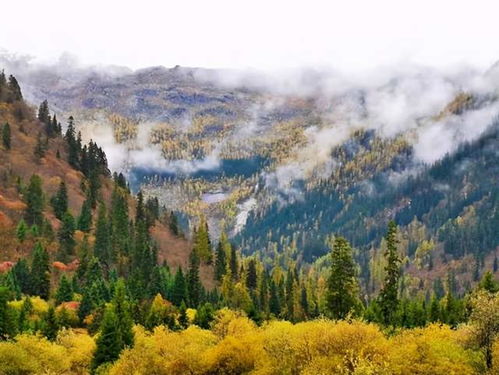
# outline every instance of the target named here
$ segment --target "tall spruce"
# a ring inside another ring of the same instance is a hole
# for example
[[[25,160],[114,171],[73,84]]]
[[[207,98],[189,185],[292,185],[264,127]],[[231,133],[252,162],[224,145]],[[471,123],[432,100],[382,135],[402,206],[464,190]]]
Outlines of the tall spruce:
[[[63,216],[68,210],[68,199],[67,188],[65,182],[61,180],[58,190],[51,200],[51,204],[53,208],[55,216],[60,220],[62,220]]]
[[[327,285],[327,304],[328,310],[332,318],[337,319],[344,319],[348,314],[356,311],[360,305],[358,282],[356,276],[356,268],[351,247],[347,240],[343,237],[337,236],[334,240],[331,253],[331,271]]]
[[[2,142],[3,146],[5,149],[10,150],[11,148],[11,131],[9,123],[5,123],[2,128]]]
[[[31,295],[39,296],[42,298],[46,299],[49,297],[50,285],[50,272],[49,257],[48,253],[44,248],[40,242],[36,242],[35,246],[31,268],[30,276],[31,286]]]
[[[399,281],[401,275],[400,264],[401,260],[398,254],[397,243],[398,245],[397,234],[397,227],[394,221],[390,221],[388,225],[388,230],[385,238],[387,246],[387,249],[385,253],[386,260],[384,285],[383,286],[379,296],[379,302],[383,323],[386,325],[395,325],[397,312],[399,305],[399,299],[398,295]]]
[[[199,275],[199,269],[200,263],[199,258],[196,252],[192,251],[190,256],[189,265],[189,269],[187,277],[187,285],[189,300],[189,305],[192,307],[197,307],[201,301],[202,291],[202,286]]]
[[[36,225],[41,228],[43,221],[44,199],[42,187],[42,180],[38,175],[33,174],[30,179],[25,196],[25,201],[27,206],[25,212],[24,217],[26,222],[30,225]]]

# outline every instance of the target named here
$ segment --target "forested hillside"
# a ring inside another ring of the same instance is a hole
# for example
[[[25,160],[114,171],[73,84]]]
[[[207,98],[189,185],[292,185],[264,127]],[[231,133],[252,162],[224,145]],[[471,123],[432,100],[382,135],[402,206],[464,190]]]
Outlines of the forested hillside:
[[[186,374],[315,374],[319,373],[370,374],[474,374],[497,371],[498,294],[499,286],[494,277],[498,261],[491,263],[486,250],[497,246],[497,123],[481,137],[399,185],[387,185],[385,172],[407,158],[411,151],[403,141],[386,143],[371,133],[357,132],[352,160],[389,148],[392,158],[379,160],[376,170],[339,169],[335,186],[326,180],[309,190],[307,198],[288,205],[283,209],[271,206],[259,223],[265,228],[265,220],[273,220],[275,232],[266,234],[252,218],[246,230],[256,231],[241,252],[222,231],[218,243],[212,243],[206,220],[202,215],[188,243],[175,215],[160,205],[157,199],[132,194],[124,175],[109,172],[106,154],[94,141],[83,142],[71,116],[63,126],[44,100],[36,111],[26,103],[16,79],[0,74],[0,120],[1,126],[0,177],[0,374],[58,374]],[[429,288],[421,278],[417,294],[408,284],[418,282],[414,275],[434,276],[442,264],[471,255],[479,261],[473,274],[478,283],[459,284],[454,272],[441,273]],[[365,192],[361,186],[340,183],[359,174],[369,176],[370,192]],[[362,232],[367,217],[378,217],[371,233]],[[383,213],[383,205],[400,207],[395,213]],[[297,240],[309,251],[302,255],[296,252]],[[269,242],[265,251],[258,249],[265,237]],[[321,240],[329,246],[327,256],[324,252]],[[345,148],[337,149],[338,155],[350,152]],[[272,242],[286,250],[277,252]]]

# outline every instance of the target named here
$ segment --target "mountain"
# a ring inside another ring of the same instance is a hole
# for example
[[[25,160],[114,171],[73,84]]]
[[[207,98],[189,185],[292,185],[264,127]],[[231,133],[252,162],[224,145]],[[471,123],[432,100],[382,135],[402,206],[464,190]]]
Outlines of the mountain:
[[[306,72],[279,80],[262,75],[179,67],[170,68],[157,67],[138,70],[52,69],[25,66],[16,73],[34,101],[46,100],[61,116],[74,115],[84,140],[96,139],[106,152],[111,170],[126,174],[134,191],[142,190],[146,196],[158,198],[161,205],[178,213],[186,231],[197,223],[199,215],[207,217],[213,240],[225,229],[245,255],[257,254],[268,266],[293,262],[302,266],[324,267],[327,237],[333,234],[342,234],[355,246],[364,288],[373,292],[379,288],[384,231],[389,220],[394,219],[400,227],[400,246],[404,261],[407,288],[416,294],[421,283],[428,289],[451,273],[457,277],[456,290],[462,292],[496,263],[497,237],[497,148],[498,80],[493,68],[487,72],[464,71],[447,73],[413,67],[372,80],[357,80],[327,72]]]
[[[9,87],[5,81],[4,93],[0,90],[0,129],[4,133],[5,126],[9,128],[9,148],[4,143],[0,149],[0,239],[0,264],[13,264],[20,259],[31,257],[35,242],[40,240],[36,232],[41,230],[40,236],[46,236],[43,242],[49,252],[52,267],[73,271],[81,260],[81,254],[78,250],[86,240],[93,247],[95,240],[95,227],[98,220],[98,207],[96,203],[91,211],[93,225],[87,230],[81,230],[77,223],[82,211],[82,207],[88,199],[92,177],[80,166],[71,165],[67,136],[62,136],[60,127],[54,115],[55,129],[49,136],[48,130],[51,122],[49,115],[48,125],[35,116],[35,109],[25,102],[19,89],[20,100],[9,99]],[[173,234],[169,226],[169,217],[157,217],[151,225],[151,235],[157,247],[158,262],[166,261],[174,270],[178,267],[187,268],[192,245],[182,236]],[[40,179],[41,183],[43,219],[37,229],[27,228],[26,240],[18,241],[19,224],[26,216],[30,184],[36,174]],[[63,182],[67,197],[67,210],[74,219],[74,234],[75,242],[73,252],[67,256],[62,254],[58,236],[64,224],[62,218],[58,217],[53,206],[53,200],[57,195]],[[99,173],[97,199],[111,209],[117,189],[116,184],[117,175],[112,176],[106,165],[105,154],[103,168]],[[136,214],[136,200],[128,191],[120,188],[132,216]],[[201,276],[206,285],[211,287],[213,283],[212,270],[204,264],[201,268]],[[6,77],[2,74],[0,81],[4,81]]]

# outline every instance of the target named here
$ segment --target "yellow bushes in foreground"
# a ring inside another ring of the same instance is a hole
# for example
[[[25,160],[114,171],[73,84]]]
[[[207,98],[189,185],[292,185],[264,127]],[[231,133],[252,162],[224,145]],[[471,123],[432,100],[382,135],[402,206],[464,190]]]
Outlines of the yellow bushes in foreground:
[[[467,346],[468,336],[466,327],[456,330],[436,324],[423,328],[402,331],[388,338],[376,325],[357,321],[352,322],[321,320],[293,324],[283,321],[274,321],[259,327],[242,315],[223,308],[219,311],[211,330],[203,330],[194,325],[183,331],[174,332],[161,325],[150,332],[139,326],[135,326],[135,346],[124,351],[117,362],[107,368],[110,375],[138,375],[142,374],[167,375],[201,374],[208,375],[224,374],[283,375],[301,374],[306,375],[336,374],[377,375],[391,374],[396,375],[427,374],[463,375],[484,373],[483,354]],[[85,333],[79,333],[68,330],[61,332],[54,343],[33,335],[18,335],[16,342],[0,342],[0,374],[87,374],[95,344],[93,339]],[[496,345],[494,365],[498,360],[499,350]]]

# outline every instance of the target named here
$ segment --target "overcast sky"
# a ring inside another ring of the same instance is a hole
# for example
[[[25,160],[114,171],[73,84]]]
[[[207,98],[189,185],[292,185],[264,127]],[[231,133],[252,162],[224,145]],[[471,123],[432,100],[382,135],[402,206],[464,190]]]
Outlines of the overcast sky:
[[[211,67],[273,69],[315,66],[357,70],[380,65],[409,62],[435,66],[464,63],[486,67],[499,59],[499,2],[495,0],[346,0],[342,1],[220,0],[155,0],[126,1],[122,0],[13,0],[1,3],[0,47],[11,52],[32,55],[41,60],[56,60],[64,51],[76,56],[85,64],[109,64],[124,65],[134,68],[156,65],[171,66],[175,65]]]

